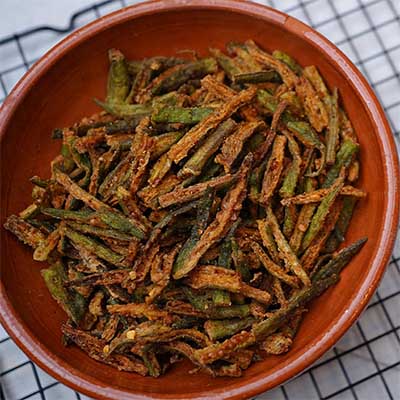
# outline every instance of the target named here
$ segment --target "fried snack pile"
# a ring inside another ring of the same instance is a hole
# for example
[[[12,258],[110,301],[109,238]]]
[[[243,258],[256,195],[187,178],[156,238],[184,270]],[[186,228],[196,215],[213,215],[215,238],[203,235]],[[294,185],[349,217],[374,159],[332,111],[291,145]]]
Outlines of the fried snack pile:
[[[253,362],[269,354],[278,355],[289,351],[309,301],[339,280],[339,272],[361,248],[367,239],[362,239],[339,251],[357,201],[367,194],[355,187],[360,167],[357,155],[359,147],[352,125],[341,106],[337,87],[330,92],[315,66],[302,67],[288,55],[280,51],[268,54],[250,40],[244,43],[228,43],[226,53],[210,48],[210,57],[191,60],[174,57],[157,57],[130,62],[116,48],[109,51],[110,67],[105,101],[95,101],[105,110],[68,128],[54,130],[52,138],[62,140],[61,153],[51,162],[51,179],[31,178],[33,203],[17,216],[10,216],[4,226],[34,250],[33,259],[51,264],[40,272],[51,294],[68,315],[68,320],[62,327],[65,343],[77,345],[91,357],[121,370],[158,377],[173,364],[187,357],[194,365],[194,369],[215,376],[239,376]]]

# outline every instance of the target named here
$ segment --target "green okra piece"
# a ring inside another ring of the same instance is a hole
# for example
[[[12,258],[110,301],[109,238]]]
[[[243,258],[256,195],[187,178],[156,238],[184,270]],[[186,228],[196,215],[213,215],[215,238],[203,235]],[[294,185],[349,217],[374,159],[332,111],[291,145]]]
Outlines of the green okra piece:
[[[104,223],[114,229],[121,232],[129,234],[138,238],[139,239],[144,239],[145,235],[142,230],[137,227],[131,220],[127,218],[123,215],[105,208],[101,208],[96,212],[96,216]]]
[[[228,78],[232,80],[234,76],[241,73],[241,69],[239,67],[232,58],[228,56],[223,53],[218,49],[211,48],[210,52],[215,58],[220,67],[222,68],[228,77]]]
[[[189,125],[198,123],[213,112],[214,112],[214,108],[202,107],[185,107],[168,106],[156,109],[152,114],[151,118],[153,122],[158,123],[180,123]]]
[[[205,141],[195,152],[184,165],[178,173],[178,177],[196,176],[200,175],[203,168],[206,164],[209,159],[217,152],[220,146],[224,140],[235,128],[237,124],[232,119],[228,119],[223,122],[207,137]]]
[[[92,235],[97,236],[100,238],[108,238],[115,239],[121,241],[128,241],[132,240],[132,236],[113,229],[107,229],[101,228],[91,225],[68,221],[68,226],[75,230],[83,233]]]
[[[336,254],[333,257],[328,263],[320,268],[314,275],[312,279],[313,282],[317,282],[328,278],[333,275],[338,276],[343,268],[347,265],[350,261],[361,249],[367,241],[367,238],[362,238],[353,243],[347,247],[342,249]]]
[[[177,131],[175,132],[168,132],[154,137],[154,146],[151,155],[151,160],[157,159],[167,151],[169,150],[171,146],[177,142],[184,134],[184,131]]]
[[[47,188],[50,183],[50,180],[44,179],[41,178],[37,176],[34,176],[29,179],[31,183],[42,188]]]
[[[128,60],[130,61],[126,61],[126,64],[128,72],[132,77],[135,77],[139,72],[142,66],[143,62],[144,61],[132,60]]]
[[[193,226],[190,236],[184,244],[175,260],[173,267],[172,273],[173,277],[184,265],[188,256],[189,255],[201,236],[207,225],[210,214],[210,210],[214,199],[215,193],[210,187],[205,192],[203,196],[199,201],[197,211],[196,223]]]
[[[288,268],[290,268],[297,277],[307,286],[310,284],[310,280],[307,274],[304,270],[299,261],[295,253],[294,253],[280,229],[279,224],[270,206],[267,209],[267,222],[271,229],[274,238],[278,247],[280,256],[284,261]]]
[[[130,91],[125,101],[128,104],[132,103],[138,93],[148,85],[152,79],[153,71],[150,67],[150,60],[146,60],[141,63],[136,74],[131,86]]]
[[[281,82],[280,75],[276,71],[270,70],[268,71],[261,71],[246,73],[240,73],[233,76],[233,83],[240,84],[252,83],[252,84],[268,82]]]
[[[312,241],[316,236],[322,227],[327,215],[330,211],[331,207],[339,194],[342,187],[344,183],[344,178],[340,176],[331,187],[330,191],[323,199],[316,210],[312,218],[309,226],[303,238],[301,249],[303,251],[310,245]]]
[[[205,311],[208,316],[213,319],[219,319],[240,318],[244,318],[250,315],[250,306],[246,304],[240,305],[234,305],[236,304],[225,307],[212,307]]]
[[[41,274],[51,295],[63,309],[75,324],[79,325],[87,310],[87,303],[84,297],[73,289],[68,289],[63,285],[68,279],[65,269],[61,261],[59,261],[49,268],[41,270]]]
[[[283,233],[288,240],[290,240],[291,235],[295,227],[296,221],[294,217],[293,212],[291,209],[292,207],[296,208],[295,204],[290,206],[285,206],[284,213],[284,220],[282,230]]]
[[[4,228],[14,234],[19,240],[33,248],[36,248],[43,243],[46,239],[42,232],[40,230],[21,218],[14,215],[9,216],[4,224]]]
[[[296,225],[290,239],[289,243],[295,254],[299,253],[300,248],[305,232],[309,225],[317,205],[313,203],[303,205],[298,215]],[[310,192],[314,190],[314,184],[312,178],[306,177],[304,186],[305,192]]]
[[[326,137],[326,162],[329,166],[335,163],[336,154],[336,150],[339,139],[339,125],[340,127],[339,118],[338,95],[338,90],[335,86],[331,99],[329,111],[329,125]]]
[[[94,240],[88,237],[69,228],[65,227],[62,230],[65,236],[69,238],[72,242],[76,243],[80,246],[102,259],[109,262],[114,265],[121,265],[124,257],[112,251],[108,248]]]
[[[157,110],[157,109],[165,107],[181,107],[184,103],[186,98],[179,93],[175,91],[160,96],[154,97],[151,102],[152,103],[152,107]]]
[[[246,44],[238,43],[234,42],[230,42],[227,46],[228,51],[237,55],[239,59],[242,59],[243,69],[246,68],[246,71],[253,72],[262,70],[262,66],[249,52]]]
[[[238,219],[232,226],[229,231],[221,245],[218,260],[218,266],[225,267],[223,268],[231,269],[232,259],[232,245],[231,241],[237,228],[240,223],[240,219]],[[213,293],[213,303],[217,306],[229,306],[231,303],[231,297],[229,292],[222,290],[215,290]]]
[[[220,173],[222,166],[219,164],[215,163],[213,159],[208,161],[204,168],[203,172],[199,178],[199,183],[206,182],[210,180]]]
[[[103,102],[97,99],[93,99],[95,103],[109,113],[118,117],[129,118],[139,116],[142,118],[151,114],[152,110],[151,106],[139,104],[129,104],[109,103]]]
[[[287,126],[291,132],[295,135],[298,140],[308,147],[315,147],[321,150],[325,148],[325,146],[320,139],[309,123],[304,121],[288,121]]]
[[[281,187],[279,191],[280,196],[284,198],[294,196],[297,184],[300,174],[302,159],[300,153],[300,149],[296,141],[290,135],[286,135],[288,142],[288,147],[292,157],[292,161],[290,165],[289,169],[284,179]]]
[[[302,69],[302,68],[291,56],[284,52],[279,50],[275,50],[274,52],[273,50],[272,56],[276,59],[284,63],[294,72],[298,75],[301,75],[303,70]]]
[[[138,116],[134,116],[133,118],[122,119],[106,123],[104,126],[105,132],[106,134],[125,133],[133,133],[138,124],[142,118],[142,115],[139,114]]]
[[[234,318],[236,319],[214,320],[209,320],[205,322],[204,327],[205,331],[211,340],[217,340],[229,336],[231,336],[251,326],[256,320],[252,317],[247,317],[243,319]]]
[[[76,165],[84,171],[84,177],[79,180],[78,184],[84,188],[88,186],[92,172],[92,167],[88,153],[81,154],[76,150],[75,145],[76,137],[70,137],[66,138],[66,142],[67,142],[70,148],[70,154]]]
[[[235,268],[236,271],[240,274],[242,281],[247,283],[251,281],[252,276],[251,272],[246,262],[245,261],[244,255],[237,242],[234,238],[231,239],[232,253],[232,257]]]
[[[95,214],[94,212],[88,210],[84,210],[74,211],[61,209],[51,208],[45,208],[41,210],[42,214],[58,219],[76,221],[82,223],[88,223]]]
[[[349,196],[345,196],[343,199],[343,206],[341,211],[337,222],[333,231],[330,235],[325,245],[324,251],[327,253],[331,253],[335,251],[344,240],[344,237],[346,233],[350,223],[357,200],[355,197]]]
[[[178,89],[182,85],[188,81],[193,79],[197,79],[201,78],[210,73],[216,72],[217,68],[217,64],[214,58],[206,58],[195,62],[189,63],[183,66],[160,82],[159,84],[152,88],[152,95],[158,95],[162,94]]]
[[[62,168],[65,173],[70,173],[74,170],[75,166],[75,163],[73,159],[71,154],[70,145],[64,141],[62,145],[61,146],[60,152],[63,157],[62,164]]]
[[[257,167],[252,170],[249,181],[249,198],[253,203],[258,204],[261,191],[261,186],[262,180],[264,176],[266,167],[268,163],[268,159],[266,159]]]
[[[110,104],[115,103],[123,103],[128,95],[130,88],[130,77],[128,71],[127,64],[124,56],[119,50],[115,49],[109,49],[108,54],[110,64],[108,76],[107,89],[106,103]]]
[[[272,316],[262,321],[253,324],[252,329],[252,333],[254,334],[256,341],[263,340],[282,326],[293,314],[298,308],[303,306],[314,298],[318,296],[330,286],[334,284],[338,281],[339,277],[335,274],[324,279],[316,280],[311,286],[307,286],[295,292],[289,300],[287,306],[281,308],[274,312]]]
[[[261,106],[265,108],[268,112],[272,114],[275,112],[278,105],[278,100],[270,93],[267,90],[261,89],[257,91],[257,100]],[[285,111],[280,119],[284,120]]]
[[[26,208],[19,213],[19,217],[25,220],[33,218],[39,214],[40,212],[40,208],[37,204],[33,203],[34,204],[31,204]]]
[[[156,378],[160,376],[162,372],[154,350],[154,346],[151,344],[152,345],[147,345],[143,347],[142,353],[142,357],[144,365],[147,367],[150,376]]]
[[[350,139],[345,139],[341,145],[336,155],[335,164],[328,170],[325,180],[322,185],[322,188],[330,187],[337,178],[340,172],[343,167],[347,168],[350,164],[352,160],[354,154],[356,154],[359,148],[359,145]]]

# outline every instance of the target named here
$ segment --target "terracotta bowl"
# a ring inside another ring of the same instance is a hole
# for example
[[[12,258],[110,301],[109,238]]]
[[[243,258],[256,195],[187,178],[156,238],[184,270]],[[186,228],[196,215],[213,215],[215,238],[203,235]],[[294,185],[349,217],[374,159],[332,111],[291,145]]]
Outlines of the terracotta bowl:
[[[216,1],[206,0],[173,0],[143,3],[111,14],[73,33],[49,52],[28,72],[11,93],[3,105],[0,122],[1,144],[1,223],[10,213],[16,213],[29,203],[31,188],[28,178],[35,174],[45,177],[49,175],[49,162],[59,151],[60,142],[50,140],[50,133],[53,127],[65,126],[97,110],[91,98],[104,96],[107,66],[106,50],[111,47],[119,47],[130,59],[159,55],[174,55],[177,50],[190,48],[204,54],[209,46],[222,48],[229,40],[241,41],[252,38],[267,50],[281,49],[293,55],[303,65],[316,64],[331,87],[339,87],[342,101],[360,139],[362,168],[360,184],[369,194],[367,200],[360,202],[347,237],[348,242],[364,236],[369,236],[368,243],[343,273],[341,282],[312,303],[291,351],[284,356],[272,356],[248,369],[241,378],[211,378],[204,375],[188,375],[188,364],[177,365],[163,377],[155,379],[117,371],[94,361],[76,347],[66,348],[61,345],[60,325],[67,318],[50,296],[39,273],[43,265],[32,260],[31,251],[2,229],[1,238],[0,319],[7,331],[28,356],[51,375],[75,389],[94,397],[105,399],[175,399],[246,398],[272,388],[300,373],[331,347],[356,320],[375,290],[388,262],[397,229],[399,206],[399,178],[398,163],[392,135],[382,109],[367,82],[347,58],[331,43],[309,27],[287,15],[254,3],[229,0]]]

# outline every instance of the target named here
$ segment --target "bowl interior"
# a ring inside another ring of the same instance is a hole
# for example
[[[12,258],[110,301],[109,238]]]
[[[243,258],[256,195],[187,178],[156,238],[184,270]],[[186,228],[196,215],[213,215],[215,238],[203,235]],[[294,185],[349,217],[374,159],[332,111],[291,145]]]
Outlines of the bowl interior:
[[[118,371],[94,361],[75,347],[66,348],[61,345],[60,325],[67,318],[47,292],[39,272],[44,265],[33,261],[30,249],[21,245],[14,237],[3,231],[1,235],[1,279],[8,297],[16,313],[37,341],[79,375],[95,379],[98,384],[129,392],[155,396],[168,394],[172,398],[198,396],[214,393],[234,393],[238,385],[254,382],[261,375],[272,381],[320,340],[347,310],[369,272],[369,264],[376,254],[379,240],[384,228],[383,212],[387,203],[387,181],[382,176],[384,161],[383,148],[368,110],[344,72],[306,39],[286,30],[282,23],[266,20],[232,10],[195,10],[190,8],[146,15],[115,24],[102,32],[92,35],[50,66],[47,72],[31,86],[17,108],[4,133],[2,144],[1,171],[1,205],[2,223],[6,216],[17,212],[28,205],[32,188],[27,179],[34,175],[49,177],[49,163],[59,151],[60,142],[49,138],[52,128],[66,126],[98,109],[92,101],[93,97],[104,98],[108,63],[106,52],[111,47],[120,48],[128,58],[136,59],[156,55],[174,55],[177,50],[194,49],[204,55],[209,47],[223,48],[229,40],[241,41],[252,38],[267,50],[281,49],[296,57],[302,65],[316,64],[330,87],[338,86],[344,106],[353,123],[361,144],[362,171],[359,186],[368,191],[368,199],[360,202],[347,237],[347,243],[366,235],[370,239],[364,248],[343,273],[340,283],[312,303],[291,351],[284,356],[270,357],[253,365],[241,380],[224,378],[212,379],[202,374],[188,375],[188,364],[177,365],[166,375],[156,380]]]

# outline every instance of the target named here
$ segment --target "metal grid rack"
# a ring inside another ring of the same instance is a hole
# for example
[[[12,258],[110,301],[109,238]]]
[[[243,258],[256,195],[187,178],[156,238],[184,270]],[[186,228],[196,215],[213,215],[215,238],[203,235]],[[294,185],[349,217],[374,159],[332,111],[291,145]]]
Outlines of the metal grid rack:
[[[257,400],[290,400],[333,399],[337,400],[358,399],[400,399],[400,239],[398,239],[385,276],[380,286],[362,317],[337,344],[306,372],[282,386],[257,397]],[[312,26],[330,39],[351,58],[368,80],[384,106],[395,136],[398,149],[400,149],[400,0],[394,0],[264,0],[257,1],[280,9]],[[92,5],[72,15],[68,26],[64,28],[49,26],[41,26],[0,39],[0,102],[2,102],[14,85],[32,64],[49,48],[73,30],[109,12],[142,0],[107,0]],[[26,357],[17,347],[0,326],[0,400],[51,400],[88,399],[54,380]]]

